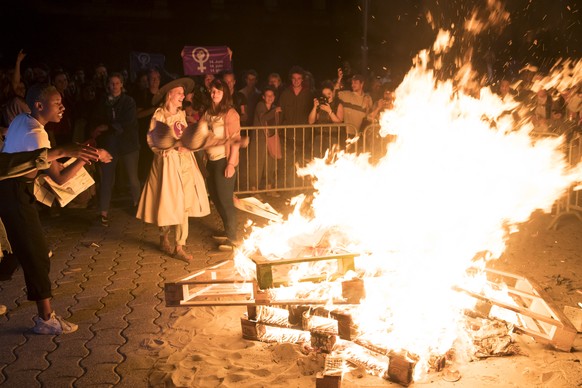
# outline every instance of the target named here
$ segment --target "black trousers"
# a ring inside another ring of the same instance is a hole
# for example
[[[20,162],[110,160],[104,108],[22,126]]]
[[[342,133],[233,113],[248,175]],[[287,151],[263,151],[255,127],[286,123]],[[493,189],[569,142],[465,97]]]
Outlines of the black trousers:
[[[33,192],[33,183],[19,178],[0,181],[0,217],[4,223],[8,238],[14,253],[18,259],[23,270],[27,291],[28,300],[35,301],[51,298],[51,282],[49,278],[50,266],[49,251],[35,204],[36,202]]]

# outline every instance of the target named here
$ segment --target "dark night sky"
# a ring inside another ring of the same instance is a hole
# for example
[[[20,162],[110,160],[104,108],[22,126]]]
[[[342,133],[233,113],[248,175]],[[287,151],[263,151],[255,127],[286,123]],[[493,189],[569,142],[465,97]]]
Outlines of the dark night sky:
[[[1,33],[0,64],[4,67],[11,66],[18,50],[23,47],[28,54],[24,67],[43,60],[51,66],[60,64],[70,71],[79,64],[89,70],[101,60],[113,71],[128,67],[130,51],[158,52],[166,56],[166,68],[173,73],[182,74],[180,51],[184,45],[228,45],[233,51],[235,72],[239,75],[244,69],[255,68],[263,81],[268,72],[276,71],[284,75],[292,65],[298,64],[313,72],[317,80],[334,77],[336,68],[347,59],[357,71],[361,67],[362,23],[361,0],[190,0],[77,0],[29,0],[20,5],[2,5],[4,18],[17,21],[17,28],[3,24]],[[477,50],[480,55],[490,49],[496,54],[497,67],[514,58],[520,64],[528,62],[540,65],[551,64],[551,59],[561,56],[579,58],[582,52],[582,3],[578,0],[508,0],[506,6],[511,15],[511,21],[501,34],[484,35],[479,41]],[[392,69],[396,79],[409,68],[412,56],[432,43],[435,34],[426,22],[426,13],[429,9],[440,26],[447,27],[462,20],[474,4],[484,4],[486,0],[369,0],[368,48],[370,70],[379,75],[384,67]]]

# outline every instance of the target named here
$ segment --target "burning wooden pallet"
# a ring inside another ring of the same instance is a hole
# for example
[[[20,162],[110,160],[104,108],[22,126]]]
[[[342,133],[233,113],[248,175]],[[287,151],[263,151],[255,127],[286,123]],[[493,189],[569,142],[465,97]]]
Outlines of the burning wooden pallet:
[[[247,313],[241,317],[242,336],[246,339],[267,342],[287,342],[307,344],[311,350],[327,354],[326,361],[326,368],[316,380],[316,387],[338,387],[342,380],[336,376],[341,375],[347,368],[347,364],[362,368],[375,375],[403,385],[409,385],[413,380],[413,376],[418,357],[413,354],[404,351],[394,352],[379,344],[349,336],[352,332],[342,333],[340,329],[342,319],[351,321],[351,316],[345,311],[329,310],[321,306],[290,306],[286,308],[271,306],[247,306]],[[445,355],[435,355],[430,361],[430,367],[432,371],[441,371],[445,366]],[[303,318],[298,321],[298,314]],[[349,338],[344,337],[347,333]]]
[[[352,319],[351,312],[365,295],[365,279],[346,280],[341,283],[342,299],[333,301],[334,308],[323,308],[330,300],[304,299],[272,299],[271,291],[274,286],[284,287],[287,282],[282,267],[299,263],[331,260],[336,262],[338,275],[353,268],[353,255],[337,255],[288,260],[272,261],[255,258],[257,279],[249,279],[238,275],[232,261],[225,261],[197,272],[181,280],[165,284],[166,305],[173,306],[246,305],[248,311],[241,319],[242,334],[245,339],[269,342],[281,341],[308,344],[312,350],[329,354],[333,361],[335,350],[340,349],[344,360],[373,374],[406,386],[412,382],[418,357],[405,351],[396,353],[362,337]],[[504,289],[514,302],[514,304],[460,288],[457,289],[479,300],[479,315],[488,319],[492,306],[516,313],[517,321],[514,332],[526,334],[543,343],[547,343],[560,350],[570,351],[577,331],[562,312],[555,307],[543,290],[534,283],[523,277],[505,272],[487,269],[486,273],[491,286]],[[340,387],[342,378],[324,373],[317,378],[317,387]],[[440,371],[445,367],[446,355],[435,355],[429,361],[431,371]]]
[[[165,282],[164,287],[166,306],[170,307],[187,306],[222,305],[228,305],[255,304],[252,297],[253,291],[253,284],[252,280],[240,276],[234,268],[232,261],[223,261],[216,264],[196,272],[184,278],[174,282]]]
[[[516,313],[519,321],[516,325],[516,331],[529,335],[541,343],[546,343],[560,350],[570,352],[576,335],[576,329],[569,320],[554,304],[550,298],[540,286],[524,277],[498,270],[486,269],[490,283],[494,287],[504,284],[503,288],[516,303],[513,304],[480,294],[459,288],[462,291],[484,302],[486,306],[496,306]],[[485,315],[489,314],[488,308],[485,308]]]
[[[256,267],[257,278],[246,278],[238,274],[232,260],[224,261],[199,271],[182,279],[172,282],[167,282],[164,286],[166,305],[174,307],[181,306],[238,305],[271,304],[281,305],[292,304],[325,304],[330,301],[326,299],[278,300],[273,299],[269,290],[275,287],[285,287],[288,283],[288,279],[285,275],[290,267],[299,263],[328,262],[335,265],[335,274],[331,276],[312,276],[302,280],[312,282],[338,278],[349,270],[354,270],[354,254],[341,254],[270,261],[260,257],[252,257]],[[362,279],[341,280],[342,298],[332,301],[336,304],[357,303],[365,296]]]
[[[343,275],[349,270],[355,270],[354,259],[357,255],[353,254],[334,254],[330,255],[305,257],[301,257],[289,259],[285,259],[269,260],[261,256],[252,256],[250,259],[256,264],[256,277],[257,283],[260,289],[267,289],[287,284],[288,280],[286,275],[290,267],[298,264],[331,262],[336,265],[335,272],[338,275]],[[320,274],[305,280],[319,281],[327,279]],[[277,269],[282,269],[278,274],[276,271]]]
[[[277,279],[273,275],[273,268],[301,262],[336,260],[340,273],[353,268],[354,255],[337,255],[278,261],[272,262],[255,258],[258,280],[245,278],[237,274],[232,261],[225,261],[199,271],[187,277],[174,282],[165,283],[165,297],[167,306],[248,305],[325,305],[329,300],[304,299],[298,300],[277,300],[270,297],[270,286],[285,284],[285,279]],[[533,282],[522,276],[490,269],[486,269],[492,287],[498,287],[502,284],[515,303],[513,304],[460,288],[457,289],[482,301],[485,306],[495,306],[516,313],[519,321],[516,325],[516,331],[529,335],[542,343],[547,343],[559,350],[570,351],[576,335],[576,329],[569,320],[553,303],[547,294]],[[342,281],[342,299],[332,301],[336,304],[357,304],[365,295],[365,281],[360,279]],[[342,337],[349,340],[353,331],[350,319],[337,311],[332,312],[338,320]]]

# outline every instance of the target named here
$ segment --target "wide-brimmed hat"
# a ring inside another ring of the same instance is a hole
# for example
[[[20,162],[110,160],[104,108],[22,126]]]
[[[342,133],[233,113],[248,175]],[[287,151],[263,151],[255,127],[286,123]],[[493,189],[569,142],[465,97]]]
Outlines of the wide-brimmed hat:
[[[192,79],[187,77],[177,79],[173,80],[160,87],[159,91],[152,97],[152,105],[155,106],[159,105],[169,91],[177,87],[182,86],[184,89],[184,93],[187,94],[191,92],[194,89],[195,83]]]

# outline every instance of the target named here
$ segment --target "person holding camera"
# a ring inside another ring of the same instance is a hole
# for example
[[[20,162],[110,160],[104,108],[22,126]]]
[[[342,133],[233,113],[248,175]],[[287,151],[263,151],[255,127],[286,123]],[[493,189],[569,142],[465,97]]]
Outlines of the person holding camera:
[[[338,124],[343,122],[344,111],[343,106],[340,100],[334,97],[334,84],[330,81],[324,81],[321,90],[321,95],[313,100],[313,107],[310,112],[308,119],[309,124]],[[329,148],[334,144],[339,144],[341,139],[345,139],[345,134],[342,135],[340,127],[323,127],[320,129],[316,129],[314,139],[314,157],[320,157],[324,154],[325,150]]]
[[[334,98],[334,92],[333,94],[334,85],[329,81],[325,81],[322,86],[321,95],[313,100],[314,102],[313,107],[308,117],[309,124],[316,124],[339,123],[343,123],[343,105],[339,100]]]

